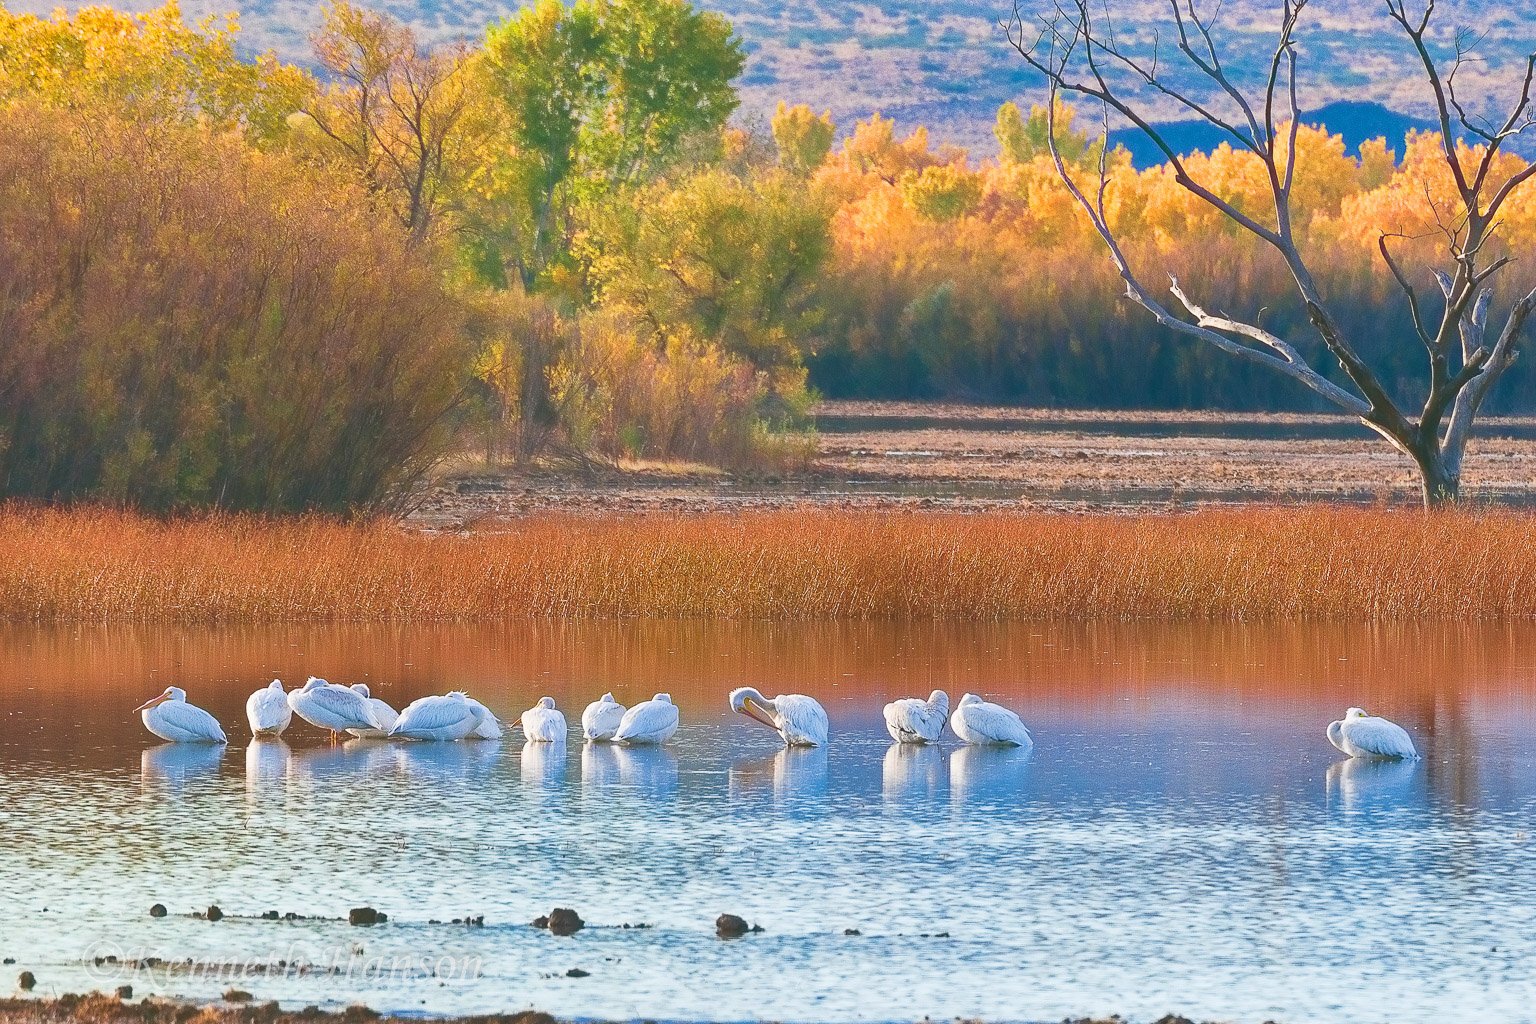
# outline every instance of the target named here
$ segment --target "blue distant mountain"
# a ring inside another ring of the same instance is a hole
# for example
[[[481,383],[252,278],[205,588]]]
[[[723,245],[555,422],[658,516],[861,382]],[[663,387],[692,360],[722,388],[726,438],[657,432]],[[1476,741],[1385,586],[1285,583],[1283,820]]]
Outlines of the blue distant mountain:
[[[1404,149],[1404,141],[1409,132],[1439,130],[1434,122],[1396,112],[1376,103],[1343,101],[1329,104],[1303,115],[1304,124],[1325,126],[1331,133],[1343,136],[1348,154],[1357,156],[1362,142],[1385,136],[1389,147],[1402,156]],[[1204,121],[1182,121],[1155,125],[1161,135],[1180,154],[1211,151],[1222,143],[1232,141],[1228,134]],[[1165,159],[1160,149],[1139,128],[1114,130],[1110,134],[1111,145],[1121,144],[1131,153],[1134,166],[1143,168],[1163,163]]]

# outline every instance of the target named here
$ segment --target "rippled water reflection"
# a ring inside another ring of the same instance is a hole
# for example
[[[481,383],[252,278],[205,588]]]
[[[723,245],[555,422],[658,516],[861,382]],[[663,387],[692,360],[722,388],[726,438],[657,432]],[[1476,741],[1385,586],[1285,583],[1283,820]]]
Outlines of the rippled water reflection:
[[[0,953],[37,974],[42,992],[134,985],[135,991],[214,996],[232,986],[290,1004],[363,1002],[383,1010],[450,1013],[537,1007],[583,1018],[905,1020],[975,1014],[995,1021],[1113,1012],[1149,1019],[1170,1010],[1223,1019],[1436,1021],[1470,1013],[1487,1022],[1534,1019],[1536,953],[1536,628],[531,624],[514,627],[0,630]],[[295,682],[312,670],[342,683],[365,680],[389,702],[463,685],[509,718],[547,692],[572,718],[601,691],[631,703],[664,688],[674,694],[684,725],[671,746],[654,751],[502,742],[330,745],[301,724],[284,741],[250,742],[240,707],[249,691],[278,675]],[[892,696],[969,688],[1013,704],[1036,738],[1033,752],[891,746],[879,720]],[[779,750],[775,736],[731,717],[723,694],[735,684],[815,694],[828,706],[834,737],[826,750]],[[1349,703],[1396,717],[1428,755],[1418,764],[1341,762],[1321,728]],[[228,748],[159,745],[128,711],[173,682],[225,722]],[[158,957],[263,966],[239,978],[160,969],[130,975],[94,957]],[[557,904],[578,907],[590,926],[574,938],[556,938],[525,923]],[[263,911],[343,918],[351,907],[373,905],[391,916],[381,927],[350,927],[343,920],[258,920]],[[712,919],[724,910],[767,930],[735,942],[714,938]],[[212,923],[185,915],[215,903],[229,916]]]

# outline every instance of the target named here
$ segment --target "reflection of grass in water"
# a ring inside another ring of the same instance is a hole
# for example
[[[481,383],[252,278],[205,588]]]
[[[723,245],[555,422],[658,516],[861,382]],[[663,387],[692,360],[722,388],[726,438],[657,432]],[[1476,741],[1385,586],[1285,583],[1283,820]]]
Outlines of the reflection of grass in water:
[[[317,518],[275,520],[222,516],[159,521],[113,511],[10,508],[0,511],[0,617],[23,621],[415,621],[598,616],[800,618],[993,618],[1348,619],[1529,617],[1536,611],[1536,516],[1511,510],[1437,513],[1321,505],[1206,509],[1174,514],[926,513],[798,508],[730,514],[546,515],[506,522],[481,532],[432,536],[387,523],[351,524]]]

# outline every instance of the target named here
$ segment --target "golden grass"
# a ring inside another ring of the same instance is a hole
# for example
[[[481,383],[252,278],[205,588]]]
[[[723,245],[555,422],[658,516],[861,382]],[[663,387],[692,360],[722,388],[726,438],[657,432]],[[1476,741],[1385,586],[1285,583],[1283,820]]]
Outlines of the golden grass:
[[[0,618],[27,621],[219,621],[242,622],[483,620],[536,616],[823,618],[1043,618],[1290,619],[1522,618],[1536,616],[1536,515],[1507,510],[1438,512],[1320,505],[1133,514],[878,512],[808,508],[725,514],[534,517],[467,534],[430,535],[391,524],[350,525],[320,518],[270,519],[224,516],[162,521],[109,510],[0,507]]]

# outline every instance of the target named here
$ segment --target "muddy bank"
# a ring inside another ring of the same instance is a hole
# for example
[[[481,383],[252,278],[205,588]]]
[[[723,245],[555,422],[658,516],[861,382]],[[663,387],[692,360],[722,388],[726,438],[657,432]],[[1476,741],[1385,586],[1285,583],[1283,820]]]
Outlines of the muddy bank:
[[[1347,417],[1202,413],[1058,411],[905,403],[826,403],[818,415],[818,452],[810,464],[791,474],[734,475],[697,467],[633,464],[582,473],[461,467],[427,497],[412,520],[427,528],[457,528],[487,519],[514,518],[552,511],[576,514],[665,511],[682,513],[810,505],[855,509],[916,509],[934,507],[973,512],[1024,505],[1075,510],[1180,506],[1213,502],[1331,501],[1409,503],[1418,501],[1418,484],[1412,462]],[[1489,418],[1471,443],[1464,471],[1464,490],[1471,499],[1536,505],[1536,418]]]
[[[83,996],[67,995],[50,1000],[12,999],[0,1000],[0,1024],[203,1024],[361,1024],[390,1019],[360,1005],[333,1012],[311,1007],[298,1011],[282,1011],[276,1003],[245,1005],[222,1003],[202,1005],[187,1002],[145,999],[137,1002],[96,994]],[[514,1014],[434,1018],[447,1024],[557,1024],[556,1017],[537,1011],[525,1011]],[[1102,1020],[1084,1017],[1068,1021],[1062,1024],[1127,1024],[1119,1017]],[[1154,1024],[1194,1024],[1189,1019],[1169,1014]]]

